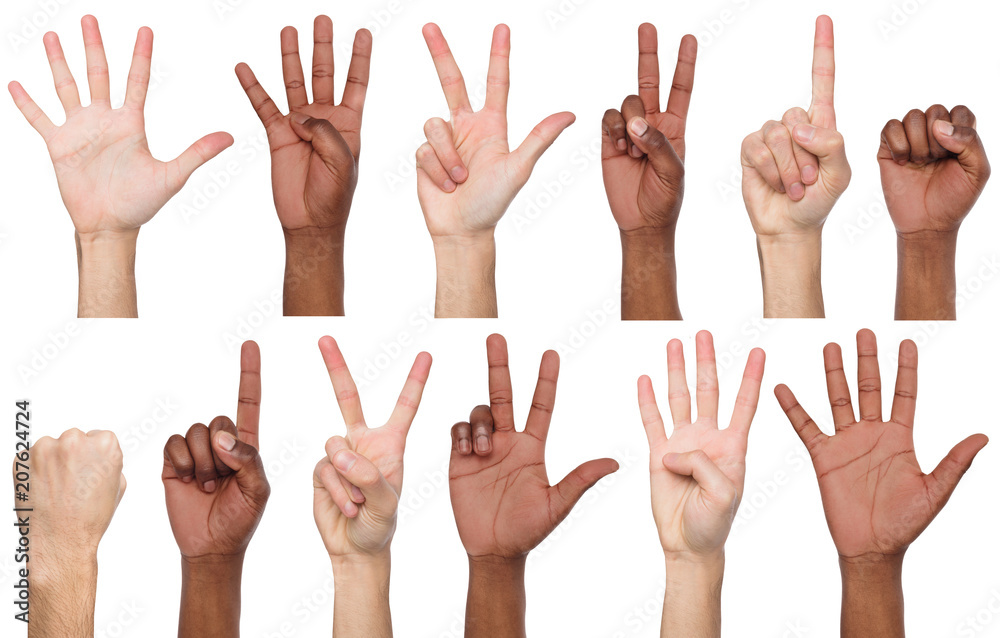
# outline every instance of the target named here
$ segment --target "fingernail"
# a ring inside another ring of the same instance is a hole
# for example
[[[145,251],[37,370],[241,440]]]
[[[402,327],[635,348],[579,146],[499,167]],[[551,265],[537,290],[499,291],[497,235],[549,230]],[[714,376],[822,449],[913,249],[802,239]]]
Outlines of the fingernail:
[[[477,438],[476,443],[477,451],[481,453],[488,452],[490,444],[489,439],[487,436],[482,435]]]
[[[217,434],[217,442],[221,448],[225,450],[230,451],[234,449],[236,443],[236,439],[229,433],[224,431]]]
[[[627,146],[626,142],[624,138],[618,140],[616,145],[618,150],[621,151],[625,151],[627,147]]]
[[[793,200],[797,200],[801,198],[804,194],[804,188],[801,182],[796,182],[791,185],[788,189],[788,194]]]
[[[955,128],[953,124],[949,122],[943,120],[939,120],[935,122],[935,128],[942,134],[949,137],[953,135]]]
[[[461,181],[464,177],[465,170],[461,166],[456,166],[451,169],[451,174],[453,178],[456,182]]]
[[[444,183],[444,190],[447,192],[452,192],[458,187],[452,180],[448,179]]]
[[[353,517],[358,513],[358,509],[356,505],[352,502],[348,502],[344,509],[344,514],[349,517]]]
[[[335,468],[343,472],[349,471],[355,463],[356,459],[354,454],[349,452],[345,452],[337,455],[334,461]]]
[[[675,461],[678,458],[679,454],[675,453],[666,453],[662,459],[662,461],[664,464]]]
[[[630,129],[633,134],[640,136],[644,135],[646,133],[648,126],[644,119],[640,118],[635,118],[630,124]]]
[[[307,115],[299,112],[293,112],[290,116],[293,121],[298,124],[303,124],[311,118]]]
[[[461,439],[459,442],[459,451],[463,454],[467,454],[471,452],[471,442],[466,439]]]
[[[209,493],[214,492],[216,487],[216,483],[215,479],[204,483],[204,490]]]
[[[811,141],[814,137],[816,131],[816,127],[809,125],[801,124],[795,127],[794,131],[796,138],[802,141],[807,142]]]
[[[360,489],[356,486],[352,484],[352,499],[355,503],[359,503],[364,502],[365,498],[363,494]]]
[[[804,182],[812,183],[816,179],[817,175],[816,167],[811,165],[807,165],[801,170],[802,177]]]
[[[186,483],[190,483],[192,479],[192,477],[190,476],[183,476],[185,477],[181,477],[182,482]]]

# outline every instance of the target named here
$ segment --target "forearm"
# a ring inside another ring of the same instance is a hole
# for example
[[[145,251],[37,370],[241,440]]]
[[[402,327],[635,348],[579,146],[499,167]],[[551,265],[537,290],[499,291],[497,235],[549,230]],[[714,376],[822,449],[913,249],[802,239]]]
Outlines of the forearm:
[[[956,285],[955,264],[958,230],[948,232],[911,233],[906,235],[897,235],[897,285],[895,311],[895,320],[956,320]]]
[[[194,638],[205,636],[223,638],[240,636],[241,582],[243,559],[241,555],[234,557],[215,557],[190,560],[182,557],[182,588],[178,634],[179,638]]]
[[[661,638],[719,638],[721,634],[721,597],[724,568],[724,555],[720,553],[717,557],[700,559],[666,557],[666,582],[661,631]]]
[[[331,229],[308,229],[284,230],[286,253],[283,293],[283,315],[288,316],[344,316],[344,227]]]
[[[495,281],[496,250],[493,235],[480,238],[456,238],[434,239],[437,279],[435,305],[435,316],[441,318],[494,318],[498,316]]]
[[[80,560],[54,554],[48,559],[33,550],[29,563],[29,576],[30,596],[32,600],[28,630],[28,638],[46,638],[58,636],[62,638],[92,638],[94,634],[94,616],[97,582],[97,563],[96,556]],[[55,564],[43,568],[46,562]]]
[[[526,634],[525,622],[526,602],[524,582],[526,558],[512,559],[469,556],[470,576],[466,611],[465,638],[524,638]]]
[[[346,557],[332,557],[335,588],[333,634],[334,638],[353,638],[359,636],[370,638],[389,638],[393,635],[389,601],[390,559],[388,552],[383,556],[358,558]]]
[[[79,278],[78,313],[79,318],[134,318],[138,316],[135,276],[135,264],[138,229],[121,232],[100,231],[83,235],[76,234]]]
[[[821,318],[825,316],[821,279],[821,232],[793,237],[777,236],[761,236],[757,239],[762,281],[764,318]]]
[[[841,638],[901,638],[905,635],[904,624],[902,578],[902,555],[871,560],[855,559],[847,560],[841,558],[842,587]]]
[[[622,320],[681,320],[681,315],[677,294],[676,266],[674,248],[674,228],[621,233],[622,255]]]

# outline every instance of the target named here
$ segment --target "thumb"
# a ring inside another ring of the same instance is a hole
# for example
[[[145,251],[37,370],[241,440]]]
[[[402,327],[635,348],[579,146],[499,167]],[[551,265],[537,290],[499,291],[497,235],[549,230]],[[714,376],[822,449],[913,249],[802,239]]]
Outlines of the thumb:
[[[534,166],[543,154],[566,128],[575,122],[575,115],[568,112],[562,112],[547,117],[534,128],[513,154],[520,164],[530,173]]]
[[[943,120],[936,120],[933,127],[933,135],[940,145],[950,152],[956,154],[959,163],[977,186],[982,189],[989,177],[991,170],[982,141],[975,129],[971,127],[956,125]]]
[[[793,130],[794,141],[805,150],[820,159],[820,170],[824,172],[850,176],[850,168],[847,158],[843,136],[834,129],[823,128],[807,124],[797,124]]]
[[[672,453],[664,455],[662,462],[666,469],[676,474],[692,477],[698,484],[702,491],[705,503],[717,511],[722,512],[735,510],[738,493],[732,482],[719,468],[703,450],[694,450],[686,453]]]
[[[302,140],[310,142],[323,161],[332,168],[337,164],[349,158],[353,161],[353,153],[340,133],[328,120],[317,118],[312,118],[302,113],[292,113],[290,117],[291,128]]]
[[[368,459],[348,449],[342,449],[333,456],[333,465],[337,472],[345,478],[353,485],[360,489],[364,497],[364,503],[360,507],[366,508],[370,513],[384,520],[392,520],[396,514],[398,503],[398,496],[375,465]]]
[[[630,137],[634,144],[647,156],[657,175],[672,182],[678,174],[683,176],[684,166],[671,144],[660,130],[649,124],[643,117],[633,117],[628,124]]]
[[[565,518],[581,497],[601,479],[619,469],[618,461],[608,458],[587,461],[571,472],[552,488],[553,494],[552,502],[557,516],[557,523]]]
[[[235,479],[241,491],[253,500],[262,505],[268,500],[270,489],[258,450],[252,446],[234,437],[230,432],[224,430],[217,432],[212,441],[213,449],[223,463],[235,472]]]
[[[203,137],[191,145],[180,155],[168,163],[168,173],[171,189],[175,192],[180,190],[193,173],[197,169],[234,143],[234,138],[227,132],[216,132]]]
[[[967,438],[955,446],[938,465],[929,476],[930,482],[930,491],[936,502],[935,504],[938,510],[943,507],[957,486],[958,482],[971,466],[973,460],[978,453],[988,442],[988,438],[982,434],[976,434]]]

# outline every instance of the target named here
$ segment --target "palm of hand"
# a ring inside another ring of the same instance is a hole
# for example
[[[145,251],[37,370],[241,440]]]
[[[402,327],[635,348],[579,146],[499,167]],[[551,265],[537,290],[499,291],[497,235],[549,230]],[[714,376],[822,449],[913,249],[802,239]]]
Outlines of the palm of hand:
[[[62,197],[78,233],[83,234],[101,231],[122,231],[135,229],[150,220],[161,207],[179,190],[179,175],[171,175],[167,164],[153,158],[148,148],[142,111],[127,108],[113,109],[106,103],[97,103],[76,109],[69,113],[65,124],[57,128],[47,142]]]
[[[515,164],[508,145],[505,114],[488,109],[475,112],[456,112],[451,123],[456,150],[468,170],[469,177],[450,194],[442,190],[423,172],[418,172],[418,195],[431,236],[437,236],[474,234],[494,228],[518,191],[523,187],[529,176]]]
[[[950,158],[934,161],[919,166],[911,164],[901,166],[891,159],[879,159],[881,179],[889,213],[899,233],[922,231],[954,231],[970,211],[979,195],[978,190],[956,159]]]
[[[301,138],[293,131],[287,114],[267,127],[271,155],[272,187],[274,200],[280,223],[285,229],[299,229],[309,227],[326,228],[345,225],[358,175],[358,161],[360,150],[361,115],[347,106],[316,103],[312,103],[295,110],[312,118],[327,120],[339,133],[350,150],[353,160],[331,167],[315,150],[312,143]]]
[[[489,457],[452,455],[449,474],[451,498],[460,537],[469,556],[496,556],[507,558],[524,556],[547,536],[558,523],[558,516],[551,504],[551,490],[544,465],[544,443],[530,434],[511,430],[493,432],[492,440],[493,449]]]
[[[839,554],[846,559],[878,554],[891,555],[904,551],[931,521],[936,513],[929,477],[922,473],[915,457],[911,429],[893,422],[882,423],[862,422],[851,426],[822,442],[813,454],[815,467],[829,527]]]
[[[700,419],[694,423],[675,427],[673,435],[652,447],[650,455],[650,475],[653,510],[663,549],[667,552],[681,553],[685,552],[706,553],[722,546],[727,538],[739,496],[726,520],[706,504],[702,489],[692,477],[675,474],[664,467],[662,460],[667,453],[684,453],[702,449],[736,487],[741,497],[745,476],[746,440],[728,429],[720,430],[714,422]]]
[[[352,518],[344,516],[327,489],[321,485],[314,485],[314,507],[315,517],[329,554],[335,556],[360,553],[372,553],[382,549],[388,544],[394,534],[396,521],[394,516],[390,521],[374,514],[367,508],[360,506],[358,515]],[[398,496],[401,491],[403,476],[403,455],[405,444],[405,433],[390,424],[376,429],[368,429],[347,438],[353,451],[371,461],[379,470]]]
[[[256,506],[241,491],[234,474],[218,478],[216,490],[211,493],[203,492],[195,481],[184,483],[176,475],[168,463],[165,468],[164,479],[168,517],[182,555],[189,558],[207,555],[232,555],[244,552],[264,510]]]
[[[683,182],[680,178],[669,184],[662,181],[656,174],[646,157],[637,159],[626,154],[603,159],[602,163],[609,202],[616,221],[622,230],[627,231],[646,227],[663,228],[675,224],[679,215],[683,193]],[[663,133],[683,163],[685,156],[685,120],[668,112],[643,115],[645,120],[652,126]]]

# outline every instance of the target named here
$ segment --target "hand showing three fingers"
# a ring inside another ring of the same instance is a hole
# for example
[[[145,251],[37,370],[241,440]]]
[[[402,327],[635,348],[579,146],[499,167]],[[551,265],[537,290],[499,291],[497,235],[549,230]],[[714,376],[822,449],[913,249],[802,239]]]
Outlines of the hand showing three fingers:
[[[509,76],[510,32],[506,25],[498,25],[494,30],[488,75],[485,105],[479,112],[473,111],[462,75],[445,39],[437,25],[428,23],[422,31],[442,85],[451,115],[450,122],[434,117],[424,126],[428,141],[417,150],[418,195],[430,234],[435,241],[474,241],[492,237],[493,230],[515,196],[527,181],[536,162],[558,136],[576,118],[570,113],[559,113],[548,117],[535,127],[521,145],[511,152],[508,145],[507,102],[510,83]]]
[[[989,441],[983,434],[972,435],[954,447],[931,474],[923,473],[916,459],[913,434],[917,385],[917,347],[911,340],[900,343],[899,365],[891,414],[888,420],[883,420],[881,386],[875,335],[870,330],[861,330],[857,337],[858,359],[858,403],[860,419],[855,418],[839,345],[829,343],[824,350],[827,383],[836,433],[831,436],[822,432],[784,384],[775,388],[776,397],[812,457],[831,534],[842,560],[849,562],[873,562],[900,557],[942,509],[975,456]]]
[[[650,474],[653,511],[663,548],[668,557],[695,559],[715,558],[721,555],[743,492],[748,433],[756,410],[764,368],[765,355],[761,349],[754,349],[750,354],[729,427],[720,430],[718,420],[719,390],[712,334],[702,330],[696,337],[697,357],[697,419],[692,419],[682,343],[675,339],[668,344],[669,407],[674,426],[672,434],[667,438],[649,376],[640,377],[638,385],[640,411],[650,447]]]
[[[512,403],[512,392],[506,340],[498,334],[487,339],[490,406],[478,406],[471,413],[469,422],[457,423],[452,430],[452,446],[449,476],[451,499],[460,537],[470,559],[522,559],[562,521],[585,492],[602,478],[618,469],[618,462],[609,458],[589,461],[579,466],[555,486],[550,485],[545,466],[544,452],[555,398],[560,358],[554,351],[547,351],[542,358],[537,385],[524,430],[516,431]]]
[[[153,35],[146,26],[139,30],[129,74],[124,106],[112,109],[108,67],[97,20],[88,14],[82,20],[91,103],[82,107],[78,89],[65,58],[58,36],[50,31],[43,40],[58,95],[67,117],[62,125],[56,127],[18,82],[11,82],[8,88],[16,104],[28,121],[44,139],[52,159],[61,195],[78,234],[82,237],[135,233],[180,189],[195,170],[234,142],[228,133],[219,132],[204,136],[171,162],[160,162],[151,155],[146,138],[143,111],[149,82]]]
[[[393,412],[384,426],[370,429],[366,424],[356,386],[336,341],[326,336],[319,343],[347,429],[347,436],[334,436],[326,442],[326,455],[316,466],[313,477],[315,521],[330,557],[371,556],[387,553],[395,530],[398,501],[403,479],[403,455],[408,432],[416,413],[432,363],[430,355],[422,352],[416,358]]]
[[[184,436],[173,434],[165,445],[162,478],[165,488],[167,509],[172,529],[182,555],[188,560],[241,557],[259,523],[270,493],[270,489],[259,453],[258,433],[261,391],[260,376],[260,352],[256,343],[247,340],[242,346],[239,396],[236,423],[224,416],[216,417],[207,428],[204,424],[194,424]]]

